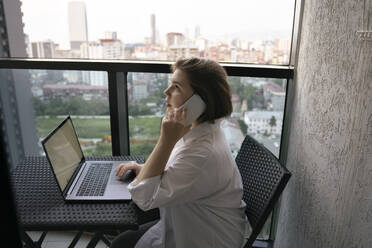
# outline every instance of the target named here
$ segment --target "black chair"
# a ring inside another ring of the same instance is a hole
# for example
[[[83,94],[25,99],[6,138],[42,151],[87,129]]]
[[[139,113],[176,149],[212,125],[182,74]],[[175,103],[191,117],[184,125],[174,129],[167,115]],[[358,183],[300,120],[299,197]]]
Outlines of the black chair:
[[[243,187],[244,191],[243,195],[243,199],[247,206],[245,212],[252,228],[252,231],[245,246],[245,248],[251,247],[262,229],[269,215],[272,211],[275,205],[287,183],[291,175],[291,174],[270,151],[247,134],[236,158],[236,162],[242,177]]]

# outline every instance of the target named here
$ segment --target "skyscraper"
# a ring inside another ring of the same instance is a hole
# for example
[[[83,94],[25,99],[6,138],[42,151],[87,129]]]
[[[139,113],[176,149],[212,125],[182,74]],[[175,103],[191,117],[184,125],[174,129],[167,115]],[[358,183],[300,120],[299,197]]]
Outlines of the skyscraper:
[[[166,34],[166,46],[169,47],[175,45],[181,45],[183,44],[185,40],[185,36],[181,33],[175,32],[171,32]]]
[[[31,45],[31,52],[30,57],[39,58],[54,58],[55,50],[55,46],[56,46],[53,41],[49,40],[50,41],[36,42],[32,42]]]
[[[2,126],[0,126],[6,135],[1,140],[6,144],[7,150],[8,166],[17,165],[20,159],[26,155],[38,155],[38,141],[36,133],[35,118],[32,103],[30,76],[27,70],[20,70],[2,69],[0,72],[0,115]],[[0,57],[8,58],[15,57],[27,57],[26,51],[25,36],[23,29],[21,6],[21,0],[0,0]]]
[[[72,50],[79,50],[81,44],[88,41],[88,35],[87,20],[85,2],[74,1],[73,2],[69,2],[68,7],[68,17],[69,27],[70,45]]]
[[[156,44],[156,25],[155,14],[152,14],[151,17],[151,44],[154,45]]]

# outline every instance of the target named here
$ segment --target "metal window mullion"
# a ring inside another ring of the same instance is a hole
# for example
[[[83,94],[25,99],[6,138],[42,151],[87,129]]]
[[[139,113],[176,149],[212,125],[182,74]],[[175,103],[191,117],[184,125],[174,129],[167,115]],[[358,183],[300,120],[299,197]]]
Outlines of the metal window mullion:
[[[294,88],[294,81],[291,77],[287,79],[286,95],[282,127],[282,132],[280,145],[279,160],[282,164],[286,165],[287,161],[288,146],[289,140],[289,136],[291,121],[293,100]],[[279,213],[281,202],[281,197],[280,197],[273,211],[271,227],[270,228],[270,240],[275,240],[275,236],[277,228]]]
[[[122,72],[108,71],[108,76],[109,82],[108,86],[109,92],[110,118],[111,131],[112,151],[113,156],[129,155],[129,124],[128,115],[127,80],[127,72]]]

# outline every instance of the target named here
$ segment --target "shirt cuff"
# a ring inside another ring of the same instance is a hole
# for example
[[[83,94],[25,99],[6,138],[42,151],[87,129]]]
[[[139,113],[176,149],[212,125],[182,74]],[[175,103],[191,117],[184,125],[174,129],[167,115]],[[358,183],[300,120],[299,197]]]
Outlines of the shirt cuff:
[[[131,194],[132,199],[138,206],[140,208],[144,211],[151,209],[152,204],[154,200],[154,198],[159,188],[161,180],[161,175],[160,175],[144,179],[140,182],[137,185],[137,179],[133,180],[127,187],[129,191]]]

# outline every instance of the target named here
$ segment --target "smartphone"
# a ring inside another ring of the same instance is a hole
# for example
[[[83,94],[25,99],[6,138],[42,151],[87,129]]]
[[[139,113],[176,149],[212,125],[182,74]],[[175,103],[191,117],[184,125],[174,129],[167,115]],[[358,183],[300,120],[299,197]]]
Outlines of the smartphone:
[[[206,107],[206,105],[199,95],[195,94],[194,94],[181,106],[176,110],[180,110],[184,108],[185,107],[187,107],[187,115],[186,126],[187,126],[191,125],[194,121],[198,119],[203,112],[205,111]]]

